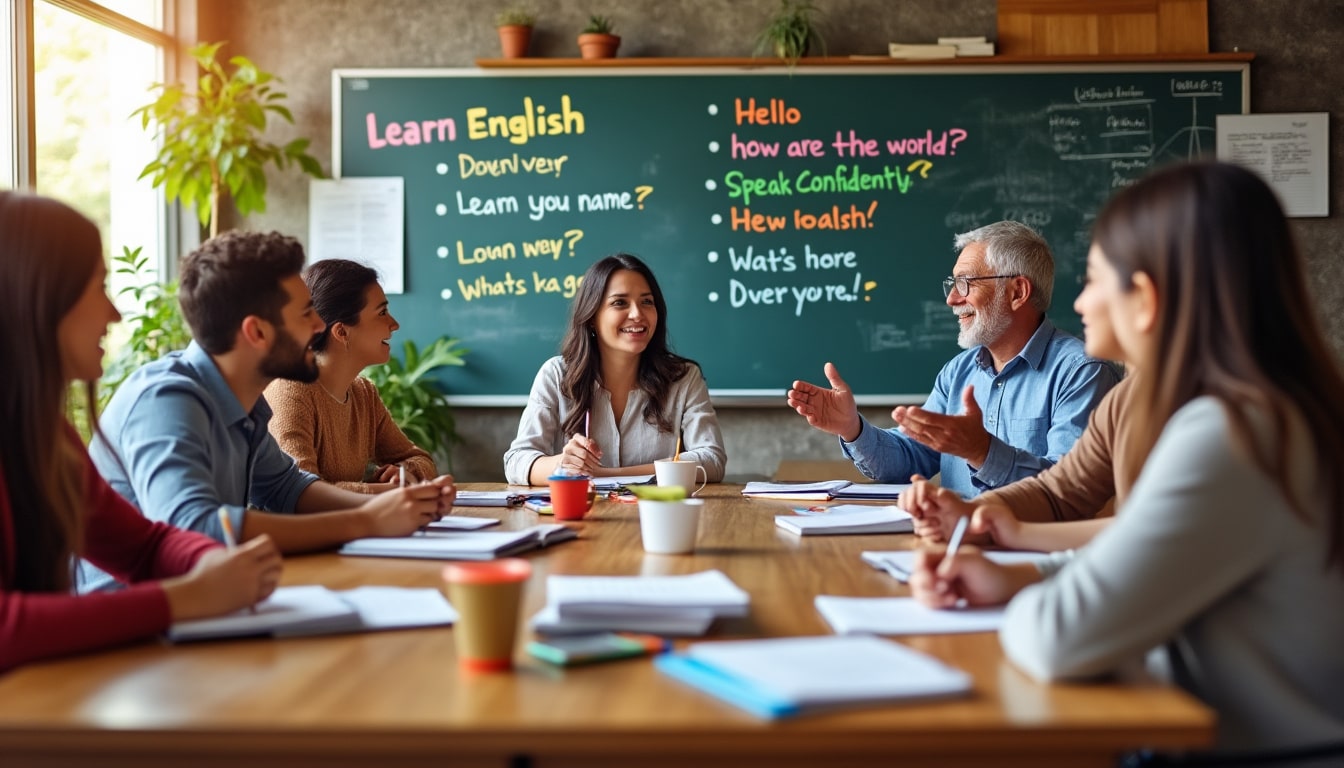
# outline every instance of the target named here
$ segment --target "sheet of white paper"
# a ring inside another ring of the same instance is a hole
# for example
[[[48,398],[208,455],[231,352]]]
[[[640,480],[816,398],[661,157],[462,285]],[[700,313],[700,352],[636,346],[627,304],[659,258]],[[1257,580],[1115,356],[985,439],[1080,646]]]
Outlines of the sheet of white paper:
[[[998,630],[1003,621],[1004,607],[945,610],[931,609],[908,597],[868,598],[819,595],[815,599],[814,604],[818,611],[837,634],[878,634],[883,635],[950,634]]]
[[[914,565],[915,552],[911,550],[899,550],[897,551],[865,551],[861,553],[861,559],[875,568],[886,571],[903,584],[907,581]],[[1052,557],[1050,553],[1014,551],[985,551],[984,556],[993,562],[1004,565],[1027,563],[1035,564],[1047,561]]]
[[[1239,164],[1257,173],[1278,195],[1287,215],[1303,217],[1328,216],[1328,186],[1330,153],[1328,143],[1329,113],[1309,113],[1221,115],[1216,116],[1216,151],[1218,159]]]
[[[310,261],[337,258],[352,260],[367,265],[378,272],[380,285],[388,295],[404,293],[404,180],[400,177],[310,179],[309,207],[310,225],[308,252]]]
[[[650,608],[707,608],[722,616],[741,616],[748,612],[750,597],[719,570],[711,570],[694,574],[670,576],[549,576],[547,582],[548,604],[558,605],[563,615],[577,609],[582,612]]]
[[[406,588],[386,586],[365,586],[336,593],[340,598],[357,609],[366,629],[384,629],[427,626],[452,625],[458,618],[457,612],[438,589],[430,588]]]

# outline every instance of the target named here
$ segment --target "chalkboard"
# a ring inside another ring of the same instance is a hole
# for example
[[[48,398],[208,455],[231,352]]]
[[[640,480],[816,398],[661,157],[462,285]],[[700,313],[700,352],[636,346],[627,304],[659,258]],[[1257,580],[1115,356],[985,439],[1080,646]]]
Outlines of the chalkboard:
[[[1158,164],[1213,152],[1215,114],[1247,111],[1248,64],[1078,67],[980,67],[773,69],[337,70],[333,76],[334,169],[341,176],[404,178],[406,293],[390,300],[403,334],[423,344],[445,333],[464,339],[469,363],[444,379],[459,403],[521,404],[539,365],[556,352],[575,285],[588,265],[611,252],[631,252],[649,262],[667,295],[669,333],[676,351],[700,361],[712,391],[721,400],[780,393],[796,378],[820,380],[822,363],[834,360],[864,403],[920,399],[940,368],[957,351],[955,318],[944,303],[940,283],[954,264],[953,235],[1004,218],[1037,226],[1052,245],[1058,266],[1051,318],[1065,329],[1079,329],[1071,306],[1081,282],[1092,218],[1110,194]]]

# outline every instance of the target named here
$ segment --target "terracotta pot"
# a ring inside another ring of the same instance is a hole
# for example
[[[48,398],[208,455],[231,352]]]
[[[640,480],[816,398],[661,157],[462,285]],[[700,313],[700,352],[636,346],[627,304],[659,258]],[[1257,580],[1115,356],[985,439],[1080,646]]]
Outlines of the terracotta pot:
[[[526,57],[533,27],[524,25],[504,25],[497,28],[501,45],[503,57],[507,59]]]
[[[583,59],[597,59],[614,57],[621,40],[619,36],[602,33],[584,33],[579,35],[578,42]]]

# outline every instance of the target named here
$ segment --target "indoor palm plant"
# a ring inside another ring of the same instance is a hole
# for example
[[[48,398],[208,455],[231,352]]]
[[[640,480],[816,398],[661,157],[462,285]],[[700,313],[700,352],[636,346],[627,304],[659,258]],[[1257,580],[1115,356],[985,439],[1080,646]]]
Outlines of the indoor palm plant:
[[[818,30],[814,15],[820,12],[809,0],[780,0],[780,5],[758,37],[754,54],[771,53],[787,62],[791,67],[810,51],[811,43],[815,40],[824,52],[825,44]]]
[[[272,115],[293,124],[293,117],[283,103],[286,94],[274,89],[280,81],[242,55],[230,58],[231,72],[215,59],[222,43],[201,43],[189,50],[202,71],[193,92],[181,84],[157,84],[150,89],[158,93],[156,100],[132,112],[147,130],[152,124],[161,144],[156,158],[143,168],[141,178],[150,177],[155,187],[163,186],[169,203],[180,199],[184,205],[191,206],[212,237],[218,233],[219,203],[226,190],[241,215],[264,211],[267,186],[265,172],[267,164],[283,169],[293,163],[310,176],[325,177],[319,162],[306,152],[310,140],[297,138],[280,147],[261,138]]]

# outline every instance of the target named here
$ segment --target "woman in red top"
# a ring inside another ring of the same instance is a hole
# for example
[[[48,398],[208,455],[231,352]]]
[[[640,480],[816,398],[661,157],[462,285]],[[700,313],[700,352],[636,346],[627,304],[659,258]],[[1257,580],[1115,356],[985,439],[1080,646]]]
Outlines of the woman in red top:
[[[229,552],[206,537],[148,521],[99,477],[78,437],[63,416],[70,381],[84,380],[92,401],[93,382],[102,374],[102,340],[109,324],[121,318],[105,292],[106,271],[99,232],[92,222],[59,201],[20,193],[0,192],[0,327],[0,370],[8,371],[0,396],[0,625],[0,671],[34,660],[88,651],[153,636],[176,621],[220,615],[255,604],[273,592],[281,571],[281,557],[265,535]],[[131,585],[121,591],[80,596],[72,593],[74,565],[83,556]]]

